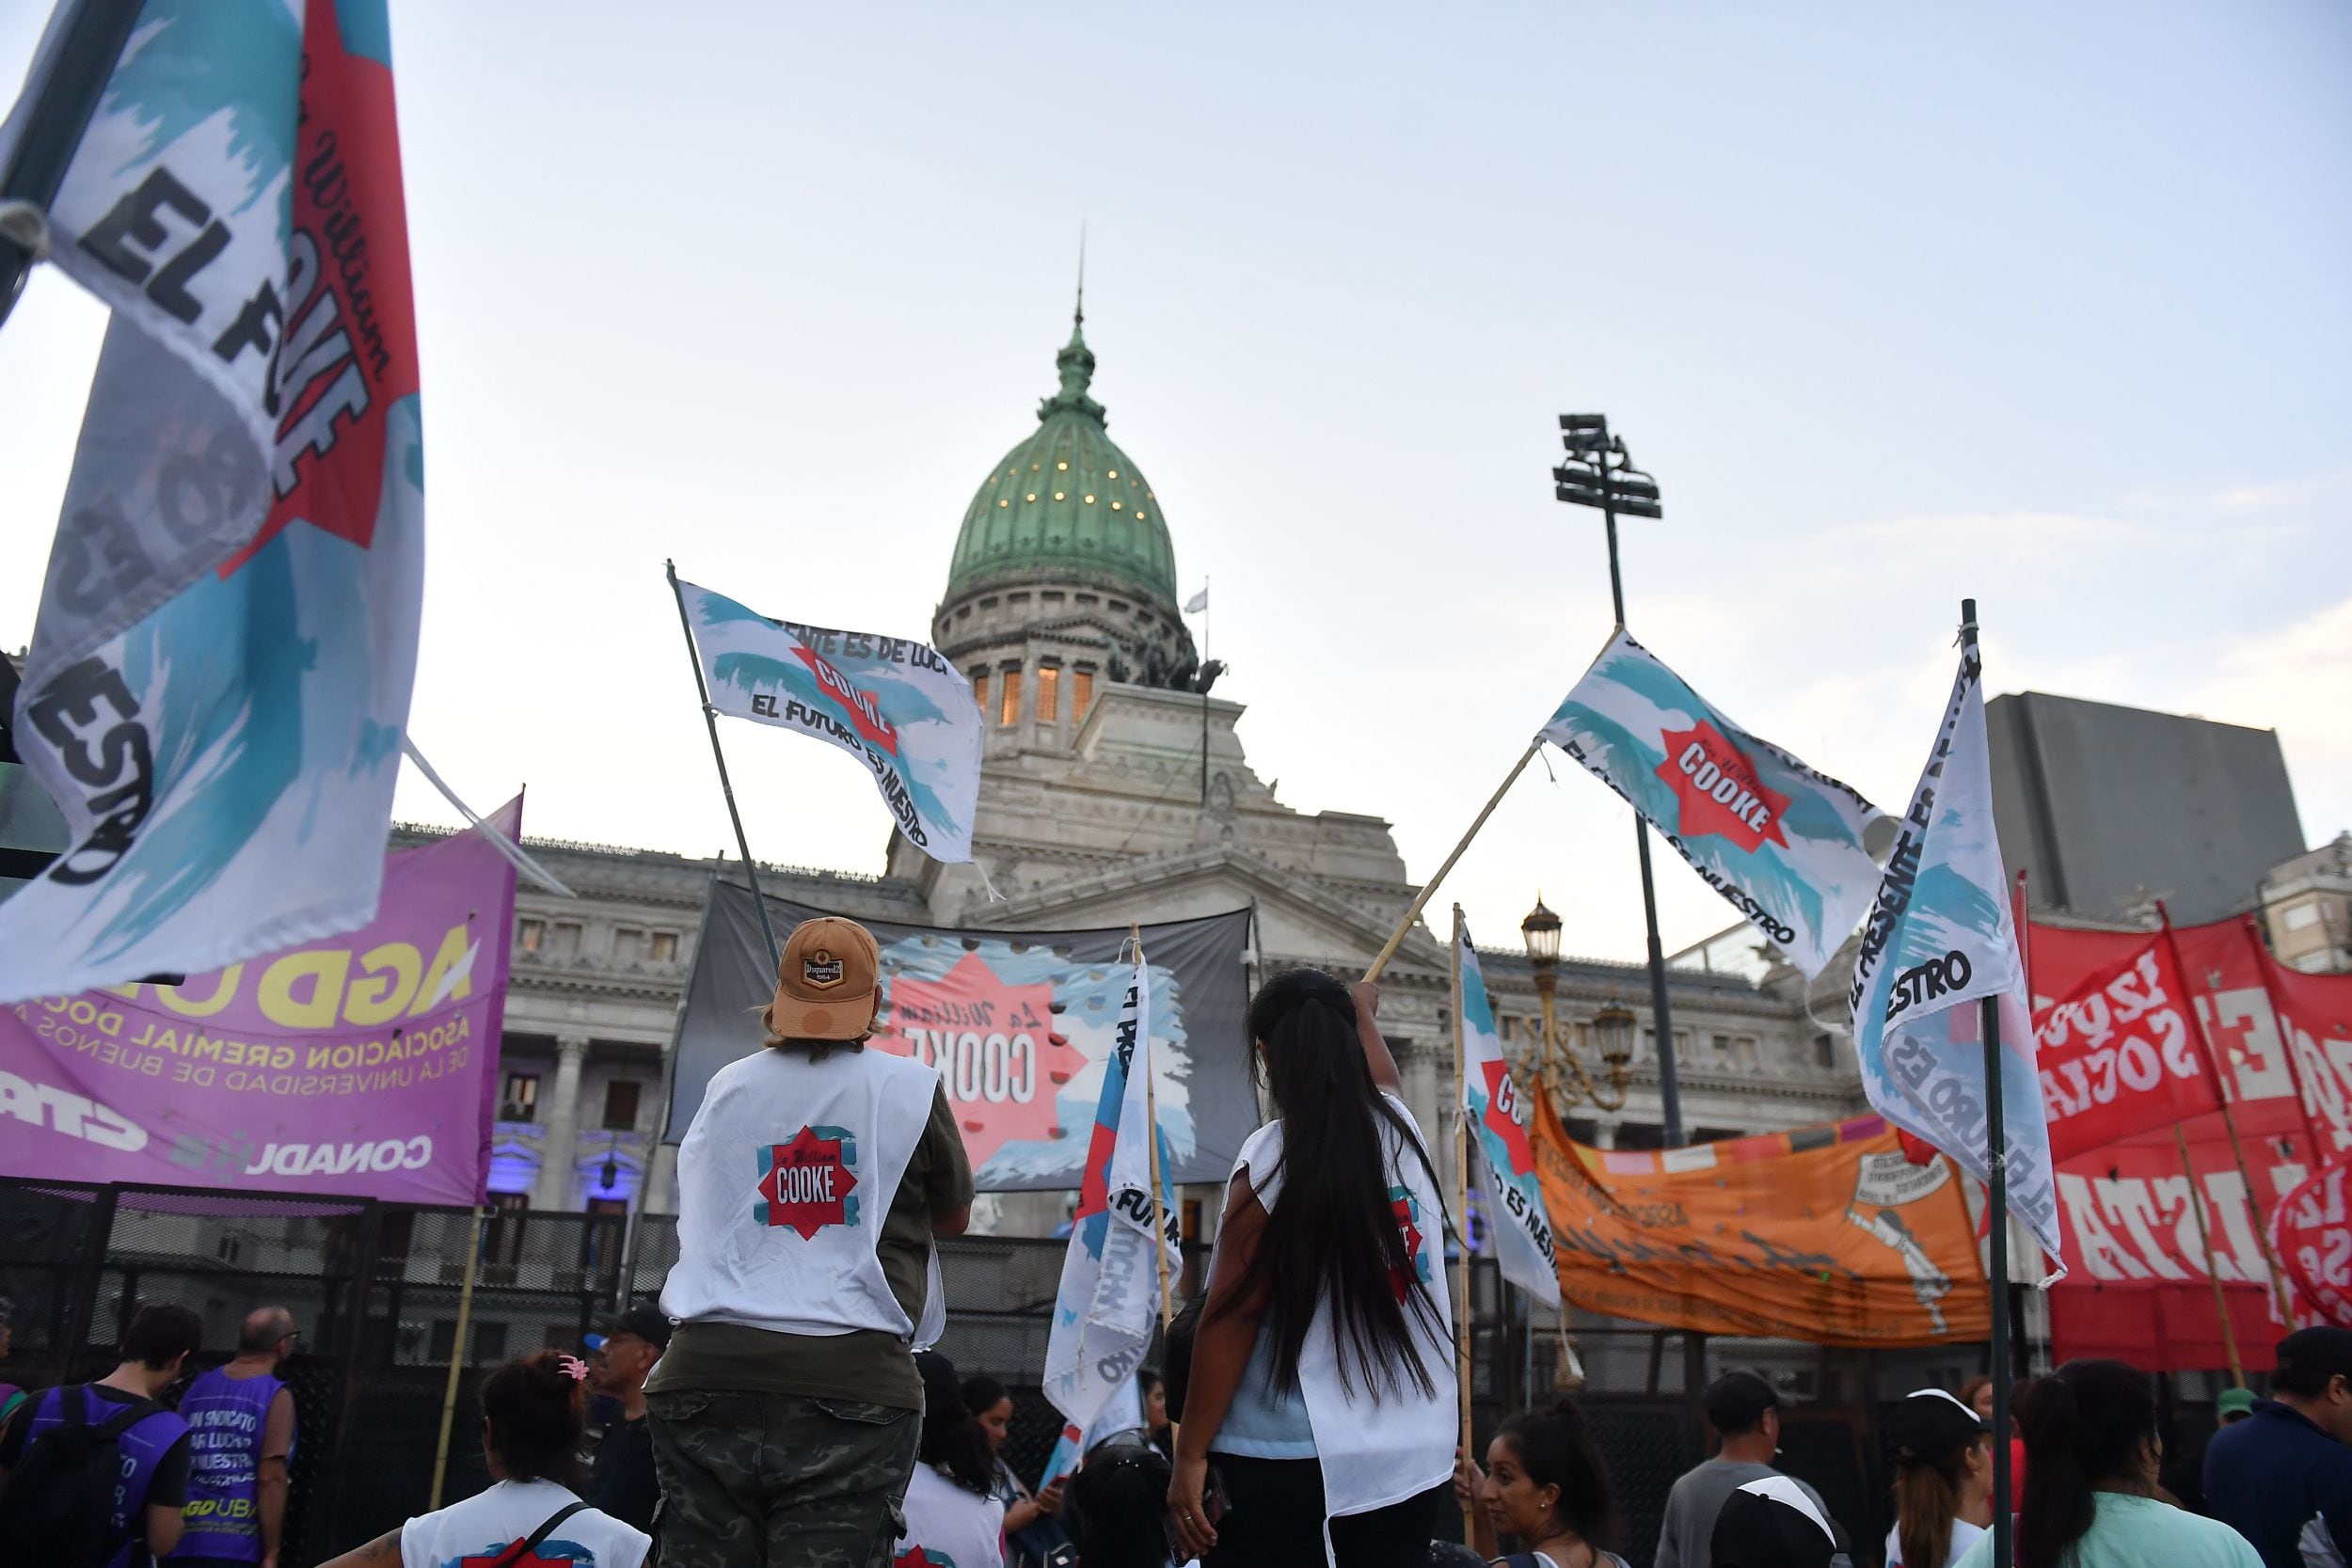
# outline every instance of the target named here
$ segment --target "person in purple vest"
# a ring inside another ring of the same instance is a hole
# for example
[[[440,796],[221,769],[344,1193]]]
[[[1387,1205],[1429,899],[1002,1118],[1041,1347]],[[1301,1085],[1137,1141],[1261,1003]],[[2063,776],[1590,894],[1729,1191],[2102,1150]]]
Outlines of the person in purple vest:
[[[288,1474],[296,1436],[294,1395],[275,1372],[298,1338],[293,1317],[283,1307],[255,1308],[244,1321],[236,1358],[196,1378],[180,1401],[179,1413],[189,1428],[189,1485],[182,1537],[169,1560],[182,1568],[277,1568],[289,1490]]]
[[[87,1400],[87,1419],[98,1425],[132,1403],[151,1403],[178,1378],[189,1356],[201,1343],[201,1322],[194,1311],[175,1304],[151,1304],[135,1313],[122,1342],[120,1362],[113,1373],[92,1384],[47,1390],[0,1433],[0,1474],[14,1470],[43,1432],[65,1423],[64,1399],[77,1396]],[[167,1554],[181,1539],[189,1465],[188,1429],[179,1416],[159,1406],[123,1429],[117,1441],[125,1474],[106,1524],[119,1544],[110,1568],[130,1568],[149,1562],[148,1553]]]

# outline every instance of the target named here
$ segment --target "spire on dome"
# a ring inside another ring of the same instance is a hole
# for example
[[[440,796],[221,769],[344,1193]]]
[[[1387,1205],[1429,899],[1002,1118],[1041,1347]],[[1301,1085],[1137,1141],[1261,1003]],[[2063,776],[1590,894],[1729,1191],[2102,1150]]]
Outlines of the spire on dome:
[[[1082,226],[1076,296],[1072,337],[1055,357],[1060,379],[1059,392],[1041,402],[1038,417],[1043,422],[1058,412],[1068,411],[1086,416],[1098,425],[1106,426],[1106,409],[1089,393],[1097,358],[1083,338],[1084,251],[1084,230]]]

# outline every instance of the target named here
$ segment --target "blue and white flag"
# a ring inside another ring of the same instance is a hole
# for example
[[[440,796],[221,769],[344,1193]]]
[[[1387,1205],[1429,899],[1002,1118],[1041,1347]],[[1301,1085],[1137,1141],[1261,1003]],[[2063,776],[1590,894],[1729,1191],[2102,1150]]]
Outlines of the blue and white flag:
[[[1037,1487],[1040,1491],[1058,1481],[1065,1481],[1080,1467],[1085,1454],[1101,1443],[1127,1433],[1142,1433],[1145,1426],[1140,1389],[1136,1379],[1131,1378],[1121,1386],[1114,1387],[1095,1418],[1086,1424],[1067,1420],[1041,1472]]]
[[[1626,799],[1705,879],[1810,978],[1824,969],[1867,910],[1879,869],[1864,847],[1864,833],[1882,814],[1855,790],[1733,723],[1620,628],[1540,733]]]
[[[419,376],[385,0],[147,0],[49,212],[57,265],[113,308],[47,573],[15,716],[22,758],[65,816],[72,847],[0,909],[0,1001],[87,989],[157,973],[200,973],[373,920],[417,656],[424,543]],[[26,94],[0,135],[10,146],[34,118],[56,54],[54,23]]]
[[[1470,1140],[1477,1164],[1485,1170],[1491,1244],[1503,1277],[1552,1307],[1561,1301],[1554,1242],[1528,1129],[1529,1111],[1504,1056],[1477,955],[1456,906],[1457,998],[1463,1044],[1463,1111],[1475,1136]]]
[[[922,642],[866,633],[846,632],[771,619],[716,592],[677,580],[711,705],[720,712],[791,730],[850,752],[867,766],[901,835],[937,861],[969,862],[985,731],[969,682],[949,661]]]
[[[1998,998],[2008,1206],[2029,1228],[2055,1263],[2061,1255],[2045,1108],[2036,1065],[2036,1043],[1994,817],[1979,656],[1965,652],[1933,748],[1899,830],[1865,931],[1850,993],[1856,1047],[1869,1103],[1891,1122],[1947,1154],[1980,1181],[1990,1181],[1988,1097],[1979,1002]]]
[[[1107,1061],[1044,1360],[1043,1392],[1071,1422],[1087,1429],[1122,1384],[1130,1387],[1151,1344],[1160,1304],[1159,1261],[1153,1254],[1152,1119],[1147,1098],[1152,1072],[1150,973],[1139,953],[1116,1028],[1115,1050]],[[1181,1264],[1181,1225],[1167,1180],[1163,1148],[1159,1215],[1168,1268]]]

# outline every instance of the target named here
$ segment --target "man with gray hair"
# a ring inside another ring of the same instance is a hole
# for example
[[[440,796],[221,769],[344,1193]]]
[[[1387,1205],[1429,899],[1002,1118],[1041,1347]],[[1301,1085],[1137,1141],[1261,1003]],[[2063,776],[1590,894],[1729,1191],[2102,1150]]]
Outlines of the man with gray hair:
[[[180,1544],[166,1560],[197,1568],[278,1568],[289,1488],[288,1474],[296,1436],[293,1391],[275,1374],[299,1337],[292,1316],[282,1306],[258,1307],[245,1318],[235,1359],[195,1379],[178,1407],[190,1431],[188,1493]]]

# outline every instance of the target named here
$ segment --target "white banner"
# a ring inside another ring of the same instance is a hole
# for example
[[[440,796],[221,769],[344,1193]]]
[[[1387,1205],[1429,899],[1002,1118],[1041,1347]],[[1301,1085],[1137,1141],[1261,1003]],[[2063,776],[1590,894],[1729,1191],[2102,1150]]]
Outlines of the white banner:
[[[1492,1246],[1503,1277],[1552,1307],[1560,1305],[1559,1284],[1552,1232],[1527,1130],[1529,1111],[1502,1051],[1501,1040],[1475,949],[1456,909],[1458,972],[1455,1004],[1460,1015],[1464,1053],[1463,1110],[1475,1135],[1470,1142],[1486,1178],[1486,1209]]]
[[[202,973],[373,920],[417,653],[424,546],[421,408],[402,183],[384,0],[193,6],[153,2],[138,19],[51,211],[58,264],[115,309],[94,381],[19,695],[16,732],[24,760],[66,816],[72,847],[0,909],[0,1001],[87,989],[159,973]],[[14,135],[37,107],[28,97],[6,133]]]
[[[2060,1256],[2056,1191],[2029,1008],[1994,819],[1979,664],[1973,648],[1963,657],[1934,745],[1897,838],[1865,932],[1850,993],[1857,1051],[1870,1104],[1892,1122],[1947,1153],[1979,1181],[1989,1181],[1989,1121],[1980,999],[1998,997],[2008,1204],[2056,1262]]]
[[[711,705],[723,713],[795,731],[850,752],[868,767],[901,834],[937,861],[969,862],[985,730],[969,682],[948,661],[924,643],[866,633],[846,632],[772,620],[725,596],[682,580],[678,582]]]
[[[1047,1398],[1073,1423],[1086,1429],[1122,1385],[1130,1388],[1151,1343],[1160,1305],[1158,1261],[1154,1256],[1150,1139],[1155,1132],[1147,1099],[1151,1074],[1150,987],[1148,967],[1138,959],[1118,1022],[1114,1054],[1107,1064],[1044,1358],[1043,1388]],[[1181,1222],[1164,1180],[1160,1198],[1162,1239],[1170,1271],[1181,1264]]]
[[[1879,870],[1864,847],[1864,832],[1882,814],[1852,788],[1740,728],[1620,628],[1541,733],[1628,800],[1706,880],[1811,978],[1820,973],[1863,916]]]

